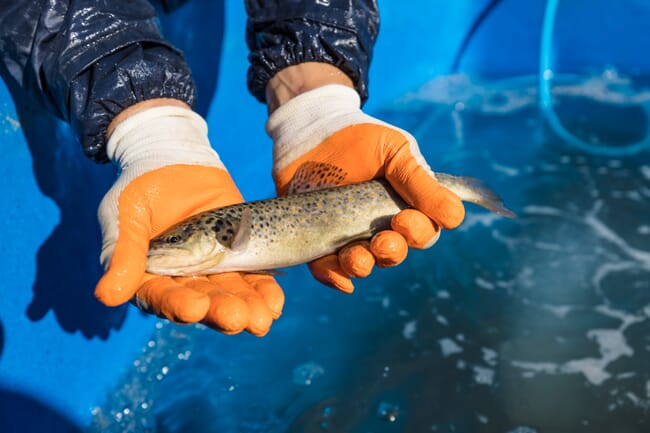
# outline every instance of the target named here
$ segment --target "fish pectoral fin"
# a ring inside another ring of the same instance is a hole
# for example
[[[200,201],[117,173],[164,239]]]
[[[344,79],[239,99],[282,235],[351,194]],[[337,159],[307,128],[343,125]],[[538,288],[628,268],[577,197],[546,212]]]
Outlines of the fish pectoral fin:
[[[239,224],[237,231],[233,237],[231,243],[230,248],[233,252],[238,253],[242,252],[246,250],[251,237],[252,225],[252,213],[251,208],[245,207],[242,212]]]
[[[290,182],[287,194],[295,194],[335,187],[340,185],[347,176],[347,173],[341,168],[332,164],[311,161],[307,161],[299,166]]]

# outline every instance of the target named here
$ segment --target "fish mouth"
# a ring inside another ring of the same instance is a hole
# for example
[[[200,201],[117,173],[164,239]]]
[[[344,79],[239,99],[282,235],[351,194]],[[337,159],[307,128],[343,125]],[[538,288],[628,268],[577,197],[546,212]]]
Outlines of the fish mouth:
[[[147,254],[147,258],[158,257],[164,257],[166,256],[173,257],[185,256],[192,253],[190,250],[180,247],[165,247],[163,248],[150,249]]]
[[[218,246],[215,246],[210,252],[199,257],[195,257],[190,250],[182,248],[168,248],[148,251],[147,258],[146,271],[154,274],[172,276],[193,276],[205,274],[207,270],[214,266],[221,261],[223,255],[223,251],[218,251]]]
[[[147,255],[147,259],[149,259],[153,257],[158,257],[165,256],[169,255],[169,253],[164,251],[149,251]]]

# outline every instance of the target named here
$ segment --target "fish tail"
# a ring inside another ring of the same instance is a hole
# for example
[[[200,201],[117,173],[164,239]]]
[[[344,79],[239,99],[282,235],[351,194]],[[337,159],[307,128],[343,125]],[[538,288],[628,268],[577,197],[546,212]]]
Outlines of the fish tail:
[[[464,201],[474,203],[499,215],[510,218],[515,218],[517,214],[506,208],[502,198],[497,195],[486,183],[479,179],[471,177],[457,176],[441,173],[434,173],[440,184],[452,191]]]

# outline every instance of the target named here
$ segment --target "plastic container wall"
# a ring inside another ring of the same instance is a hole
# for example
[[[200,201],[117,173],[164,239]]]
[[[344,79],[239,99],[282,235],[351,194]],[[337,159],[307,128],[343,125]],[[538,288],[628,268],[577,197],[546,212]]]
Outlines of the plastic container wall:
[[[5,87],[0,86],[0,136],[4,154],[0,167],[0,192],[3,214],[0,224],[4,276],[0,285],[4,301],[0,305],[0,431],[31,431],[47,425],[49,431],[76,431],[89,423],[93,408],[101,403],[110,389],[117,383],[152,332],[154,322],[131,307],[108,309],[96,303],[91,292],[101,272],[97,259],[101,240],[95,218],[97,204],[115,177],[111,166],[98,167],[86,160],[66,126],[26,101],[14,101]],[[609,70],[632,79],[622,83],[632,89],[643,84],[633,79],[650,68],[644,26],[650,17],[650,6],[641,0],[617,2],[578,0],[559,1],[553,14],[554,26],[547,41],[548,52],[542,52],[544,29],[549,29],[548,3],[542,0],[460,1],[426,0],[399,2],[380,0],[382,23],[370,76],[370,99],[366,107],[371,113],[384,104],[413,91],[436,76],[457,72],[490,79],[536,74],[547,69],[546,82],[552,92],[553,75]],[[184,50],[199,80],[200,108],[207,115],[211,140],[248,200],[273,194],[270,172],[270,142],[264,132],[265,108],[247,94],[245,80],[247,64],[244,37],[245,15],[241,1],[220,2],[193,1],[162,21],[169,37]],[[586,138],[559,117],[559,125],[582,143]],[[639,133],[628,145],[645,140],[644,111],[640,117]],[[557,107],[557,101],[549,100],[548,109]]]

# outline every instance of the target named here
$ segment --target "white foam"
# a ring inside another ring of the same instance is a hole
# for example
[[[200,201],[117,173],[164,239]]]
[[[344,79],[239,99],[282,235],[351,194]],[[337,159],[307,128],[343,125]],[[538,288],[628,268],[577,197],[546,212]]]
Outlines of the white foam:
[[[607,370],[608,366],[622,357],[634,356],[634,351],[627,343],[623,332],[632,324],[647,320],[646,316],[636,316],[621,310],[617,310],[607,305],[600,305],[593,309],[603,315],[621,320],[621,325],[616,329],[592,329],[587,332],[587,338],[594,341],[598,344],[600,357],[587,357],[568,361],[564,363],[512,361],[512,365],[532,373],[559,374],[581,374],[593,385],[601,385],[613,376]]]
[[[639,168],[642,175],[645,179],[650,180],[650,166],[644,165]]]
[[[437,315],[436,316],[436,321],[441,324],[445,326],[448,326],[449,323],[445,317],[439,314]]]
[[[483,278],[477,276],[474,280],[475,284],[479,287],[486,290],[494,290],[495,286],[494,283],[491,282]]]
[[[493,369],[480,366],[474,366],[473,368],[474,376],[474,380],[477,384],[491,386],[494,382],[495,371]]]
[[[481,350],[483,354],[483,359],[485,363],[491,366],[495,366],[498,362],[498,355],[496,351],[492,349],[484,347],[482,347]]]
[[[550,312],[559,318],[564,318],[577,307],[569,305],[559,305],[541,304],[540,306],[541,308]]]
[[[313,380],[325,374],[325,369],[319,364],[313,361],[308,361],[294,368],[293,373],[293,383],[297,385],[301,385],[308,386],[312,384]]]
[[[412,320],[410,321],[405,323],[402,330],[402,334],[405,339],[413,339],[417,330],[417,322],[416,320]]]
[[[438,341],[441,349],[442,354],[444,357],[448,357],[463,352],[463,348],[460,346],[453,340],[449,338],[443,338]]]
[[[480,213],[471,212],[467,212],[464,220],[461,226],[456,230],[463,231],[467,231],[476,226],[480,226],[489,227],[496,221],[502,218],[502,217],[493,213],[488,213],[484,212]]]
[[[538,80],[534,77],[520,77],[506,79],[498,82],[493,80],[487,85],[464,74],[457,74],[437,77],[422,86],[419,90],[400,99],[396,104],[408,104],[415,101],[451,106],[457,111],[476,111],[487,114],[511,114],[538,104]],[[623,76],[616,71],[606,69],[601,74],[587,77],[568,76],[554,77],[551,90],[554,97],[563,97],[583,98],[598,102],[616,106],[644,106],[650,104],[650,91],[639,89],[633,80]]]
[[[503,174],[509,177],[514,177],[519,175],[521,170],[513,167],[511,167],[492,161],[490,165],[492,169],[496,172]]]
[[[650,226],[648,225],[640,225],[637,229],[637,233],[641,234],[642,235],[646,235],[650,234]]]
[[[618,247],[625,255],[635,260],[646,268],[650,270],[650,252],[644,251],[630,246],[625,240],[603,223],[595,216],[600,206],[597,203],[593,210],[584,217],[583,221],[602,239],[607,241]]]

